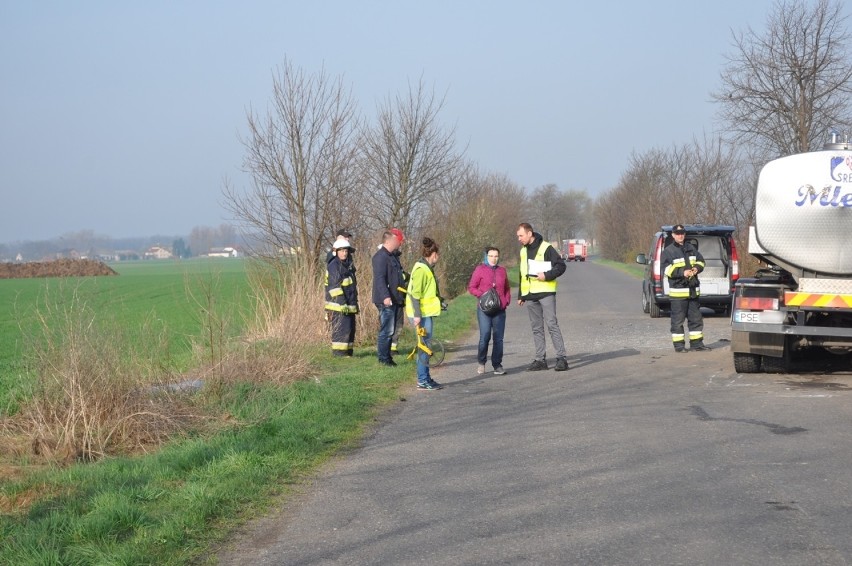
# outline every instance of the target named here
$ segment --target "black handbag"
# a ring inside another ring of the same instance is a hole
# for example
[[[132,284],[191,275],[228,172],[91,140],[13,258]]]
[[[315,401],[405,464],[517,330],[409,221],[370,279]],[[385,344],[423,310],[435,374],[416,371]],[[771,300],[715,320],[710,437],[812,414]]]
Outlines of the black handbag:
[[[478,303],[479,303],[479,308],[487,315],[494,315],[498,313],[503,309],[496,288],[492,287],[480,296]]]

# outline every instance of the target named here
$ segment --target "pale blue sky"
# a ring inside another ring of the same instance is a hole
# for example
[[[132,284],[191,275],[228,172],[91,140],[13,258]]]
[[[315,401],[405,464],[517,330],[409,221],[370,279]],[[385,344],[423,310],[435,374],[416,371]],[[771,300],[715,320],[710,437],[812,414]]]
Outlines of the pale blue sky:
[[[443,122],[456,127],[457,141],[482,171],[503,173],[529,189],[551,182],[564,189],[586,189],[593,197],[616,185],[631,152],[684,143],[713,130],[715,107],[708,101],[731,43],[730,29],[763,28],[771,0],[648,0],[643,2],[363,1],[121,2],[0,0],[0,242],[44,239],[87,228],[112,237],[187,234],[196,225],[215,225],[230,220],[221,204],[223,177],[245,187],[249,180],[240,170],[244,151],[237,136],[245,130],[245,109],[265,107],[271,93],[271,71],[286,58],[309,73],[324,69],[349,83],[364,115],[372,117],[377,102],[421,79],[446,95]]]

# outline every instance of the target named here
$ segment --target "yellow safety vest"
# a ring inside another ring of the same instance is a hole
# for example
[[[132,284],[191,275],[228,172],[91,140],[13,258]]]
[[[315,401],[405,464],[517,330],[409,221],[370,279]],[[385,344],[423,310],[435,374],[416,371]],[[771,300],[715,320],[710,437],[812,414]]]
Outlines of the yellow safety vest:
[[[556,279],[549,281],[541,281],[535,278],[531,278],[527,277],[528,272],[527,246],[522,246],[520,252],[520,294],[521,298],[531,293],[545,293],[547,292],[556,293],[558,284]],[[544,261],[545,254],[547,250],[551,246],[547,241],[542,241],[535,256],[535,261]]]
[[[413,268],[409,280],[405,306],[407,317],[414,317],[414,310],[412,301],[412,297],[420,301],[421,317],[428,317],[439,316],[441,312],[441,304],[440,299],[437,294],[437,283],[431,269],[425,264],[418,261]]]

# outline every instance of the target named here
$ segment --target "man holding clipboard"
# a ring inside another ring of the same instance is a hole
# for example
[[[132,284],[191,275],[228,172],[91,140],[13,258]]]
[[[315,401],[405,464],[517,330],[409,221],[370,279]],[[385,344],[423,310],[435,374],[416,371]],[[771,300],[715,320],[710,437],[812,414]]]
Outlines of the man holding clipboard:
[[[535,358],[527,370],[536,371],[548,369],[546,358],[546,340],[544,332],[546,324],[556,355],[555,371],[568,371],[567,355],[556,315],[556,307],[555,298],[557,287],[556,279],[564,273],[566,266],[558,251],[535,232],[529,223],[520,223],[516,233],[521,246],[520,255],[520,279],[518,304],[522,306],[527,304],[535,348]]]

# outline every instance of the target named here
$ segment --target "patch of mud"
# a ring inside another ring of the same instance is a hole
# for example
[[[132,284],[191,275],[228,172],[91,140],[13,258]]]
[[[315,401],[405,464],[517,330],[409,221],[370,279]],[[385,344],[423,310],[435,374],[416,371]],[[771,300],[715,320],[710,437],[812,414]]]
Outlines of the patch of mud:
[[[20,263],[0,263],[0,279],[27,278],[66,277],[89,276],[101,276],[118,275],[114,270],[102,262],[88,259],[58,259],[53,261]]]

